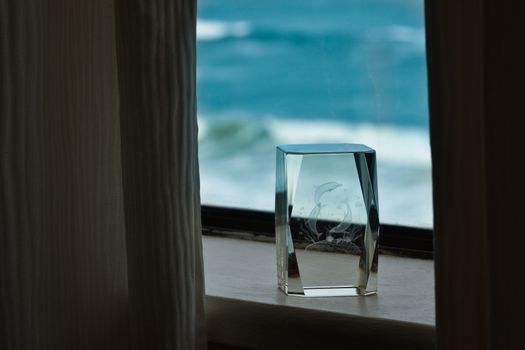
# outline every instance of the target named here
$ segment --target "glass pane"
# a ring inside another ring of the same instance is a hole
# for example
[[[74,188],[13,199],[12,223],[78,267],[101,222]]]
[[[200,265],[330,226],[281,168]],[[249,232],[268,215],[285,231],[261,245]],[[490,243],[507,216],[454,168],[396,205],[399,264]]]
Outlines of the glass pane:
[[[199,136],[202,204],[274,211],[275,185],[275,145],[301,143],[364,143],[377,151],[380,216],[383,223],[428,227],[432,226],[431,170],[428,123],[423,0],[200,0],[197,26],[198,54],[197,60]]]

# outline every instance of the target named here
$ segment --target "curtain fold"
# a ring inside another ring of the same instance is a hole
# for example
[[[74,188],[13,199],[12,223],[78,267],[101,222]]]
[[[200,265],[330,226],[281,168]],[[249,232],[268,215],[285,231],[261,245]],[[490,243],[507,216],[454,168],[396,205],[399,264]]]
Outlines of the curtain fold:
[[[195,104],[195,1],[29,0],[1,0],[0,5],[0,349],[200,349],[205,347],[203,308],[203,278],[200,233],[200,215]]]
[[[429,101],[433,172],[434,214],[434,244],[436,287],[436,323],[437,349],[525,349],[522,324],[525,302],[514,291],[521,276],[525,276],[525,266],[522,259],[524,242],[520,221],[524,211],[525,186],[521,164],[525,147],[525,88],[525,42],[522,37],[525,32],[525,7],[523,2],[426,0],[427,51],[429,78]]]
[[[116,7],[121,127],[123,164],[123,177],[129,275],[130,297],[136,343],[140,349],[157,349],[166,348],[191,349],[202,344],[203,337],[197,335],[203,323],[203,276],[200,240],[194,236],[201,231],[197,153],[197,135],[195,89],[195,55],[196,5],[194,1],[146,0],[116,0]]]

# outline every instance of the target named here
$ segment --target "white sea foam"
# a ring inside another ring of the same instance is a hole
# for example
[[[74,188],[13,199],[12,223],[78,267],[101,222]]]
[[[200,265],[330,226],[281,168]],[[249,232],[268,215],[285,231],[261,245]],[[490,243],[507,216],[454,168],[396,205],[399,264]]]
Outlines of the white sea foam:
[[[425,30],[421,27],[394,25],[395,26],[373,27],[367,31],[367,39],[373,43],[378,42],[382,43],[387,42],[394,43],[413,48],[419,52],[424,52],[425,48]]]
[[[324,143],[328,142],[343,143],[362,143],[374,148],[377,152],[378,161],[394,165],[430,167],[430,149],[428,133],[424,129],[413,127],[405,127],[386,125],[376,125],[368,123],[346,123],[334,121],[325,121],[319,120],[315,121],[279,120],[275,119],[271,121],[271,129],[277,143]]]
[[[406,127],[381,124],[361,123],[348,123],[332,120],[304,120],[269,117],[264,119],[228,119],[222,118],[212,119],[202,116],[199,119],[199,140],[207,142],[212,150],[222,148],[235,149],[236,145],[247,145],[246,137],[260,136],[252,142],[262,143],[265,148],[273,151],[275,146],[279,144],[326,143],[362,143],[374,148],[377,152],[378,161],[393,166],[430,167],[431,160],[428,130],[418,127]],[[218,133],[224,129],[226,124],[230,130],[235,130],[226,137]],[[265,139],[260,138],[265,135]]]
[[[399,223],[430,227],[432,220],[430,161],[430,152],[428,132],[422,128],[385,125],[376,125],[368,123],[349,123],[331,120],[304,120],[269,117],[261,119],[236,117],[228,118],[221,116],[199,116],[199,130],[201,172],[201,193],[204,204],[246,207],[263,210],[273,210],[275,167],[275,146],[279,144],[300,143],[363,143],[377,150],[379,186],[382,219],[390,223]]]
[[[386,28],[387,35],[390,39],[395,41],[413,44],[419,48],[425,48],[425,32],[424,28],[411,27],[407,26],[391,26]]]
[[[248,22],[243,21],[239,21],[231,22],[221,21],[207,20],[197,19],[197,40],[207,41],[211,41],[223,39],[229,37],[239,38],[248,36],[251,32],[251,27]]]
[[[294,143],[362,143],[374,148],[377,152],[378,161],[393,165],[430,167],[430,149],[428,132],[420,128],[385,125],[376,125],[368,123],[346,123],[334,121],[325,121],[281,120],[273,119],[270,123],[271,130],[277,144]]]

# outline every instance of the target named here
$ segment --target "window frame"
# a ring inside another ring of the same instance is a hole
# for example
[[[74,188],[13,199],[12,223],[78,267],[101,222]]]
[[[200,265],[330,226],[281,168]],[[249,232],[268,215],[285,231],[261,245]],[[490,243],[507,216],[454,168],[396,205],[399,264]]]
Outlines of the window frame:
[[[247,237],[259,237],[269,239],[275,239],[275,212],[205,205],[201,205],[203,235]],[[386,224],[380,224],[379,247],[381,253],[391,253],[408,256],[429,259],[433,259],[433,230],[429,229],[398,225]]]

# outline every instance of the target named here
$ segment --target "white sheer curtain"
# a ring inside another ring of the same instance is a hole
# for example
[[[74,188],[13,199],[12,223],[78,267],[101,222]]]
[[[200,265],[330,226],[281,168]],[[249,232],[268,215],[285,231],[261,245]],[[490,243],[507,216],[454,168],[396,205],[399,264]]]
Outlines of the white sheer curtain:
[[[0,8],[0,349],[202,349],[206,347],[203,308],[204,293],[200,229],[200,213],[195,104],[195,0],[1,0]]]

